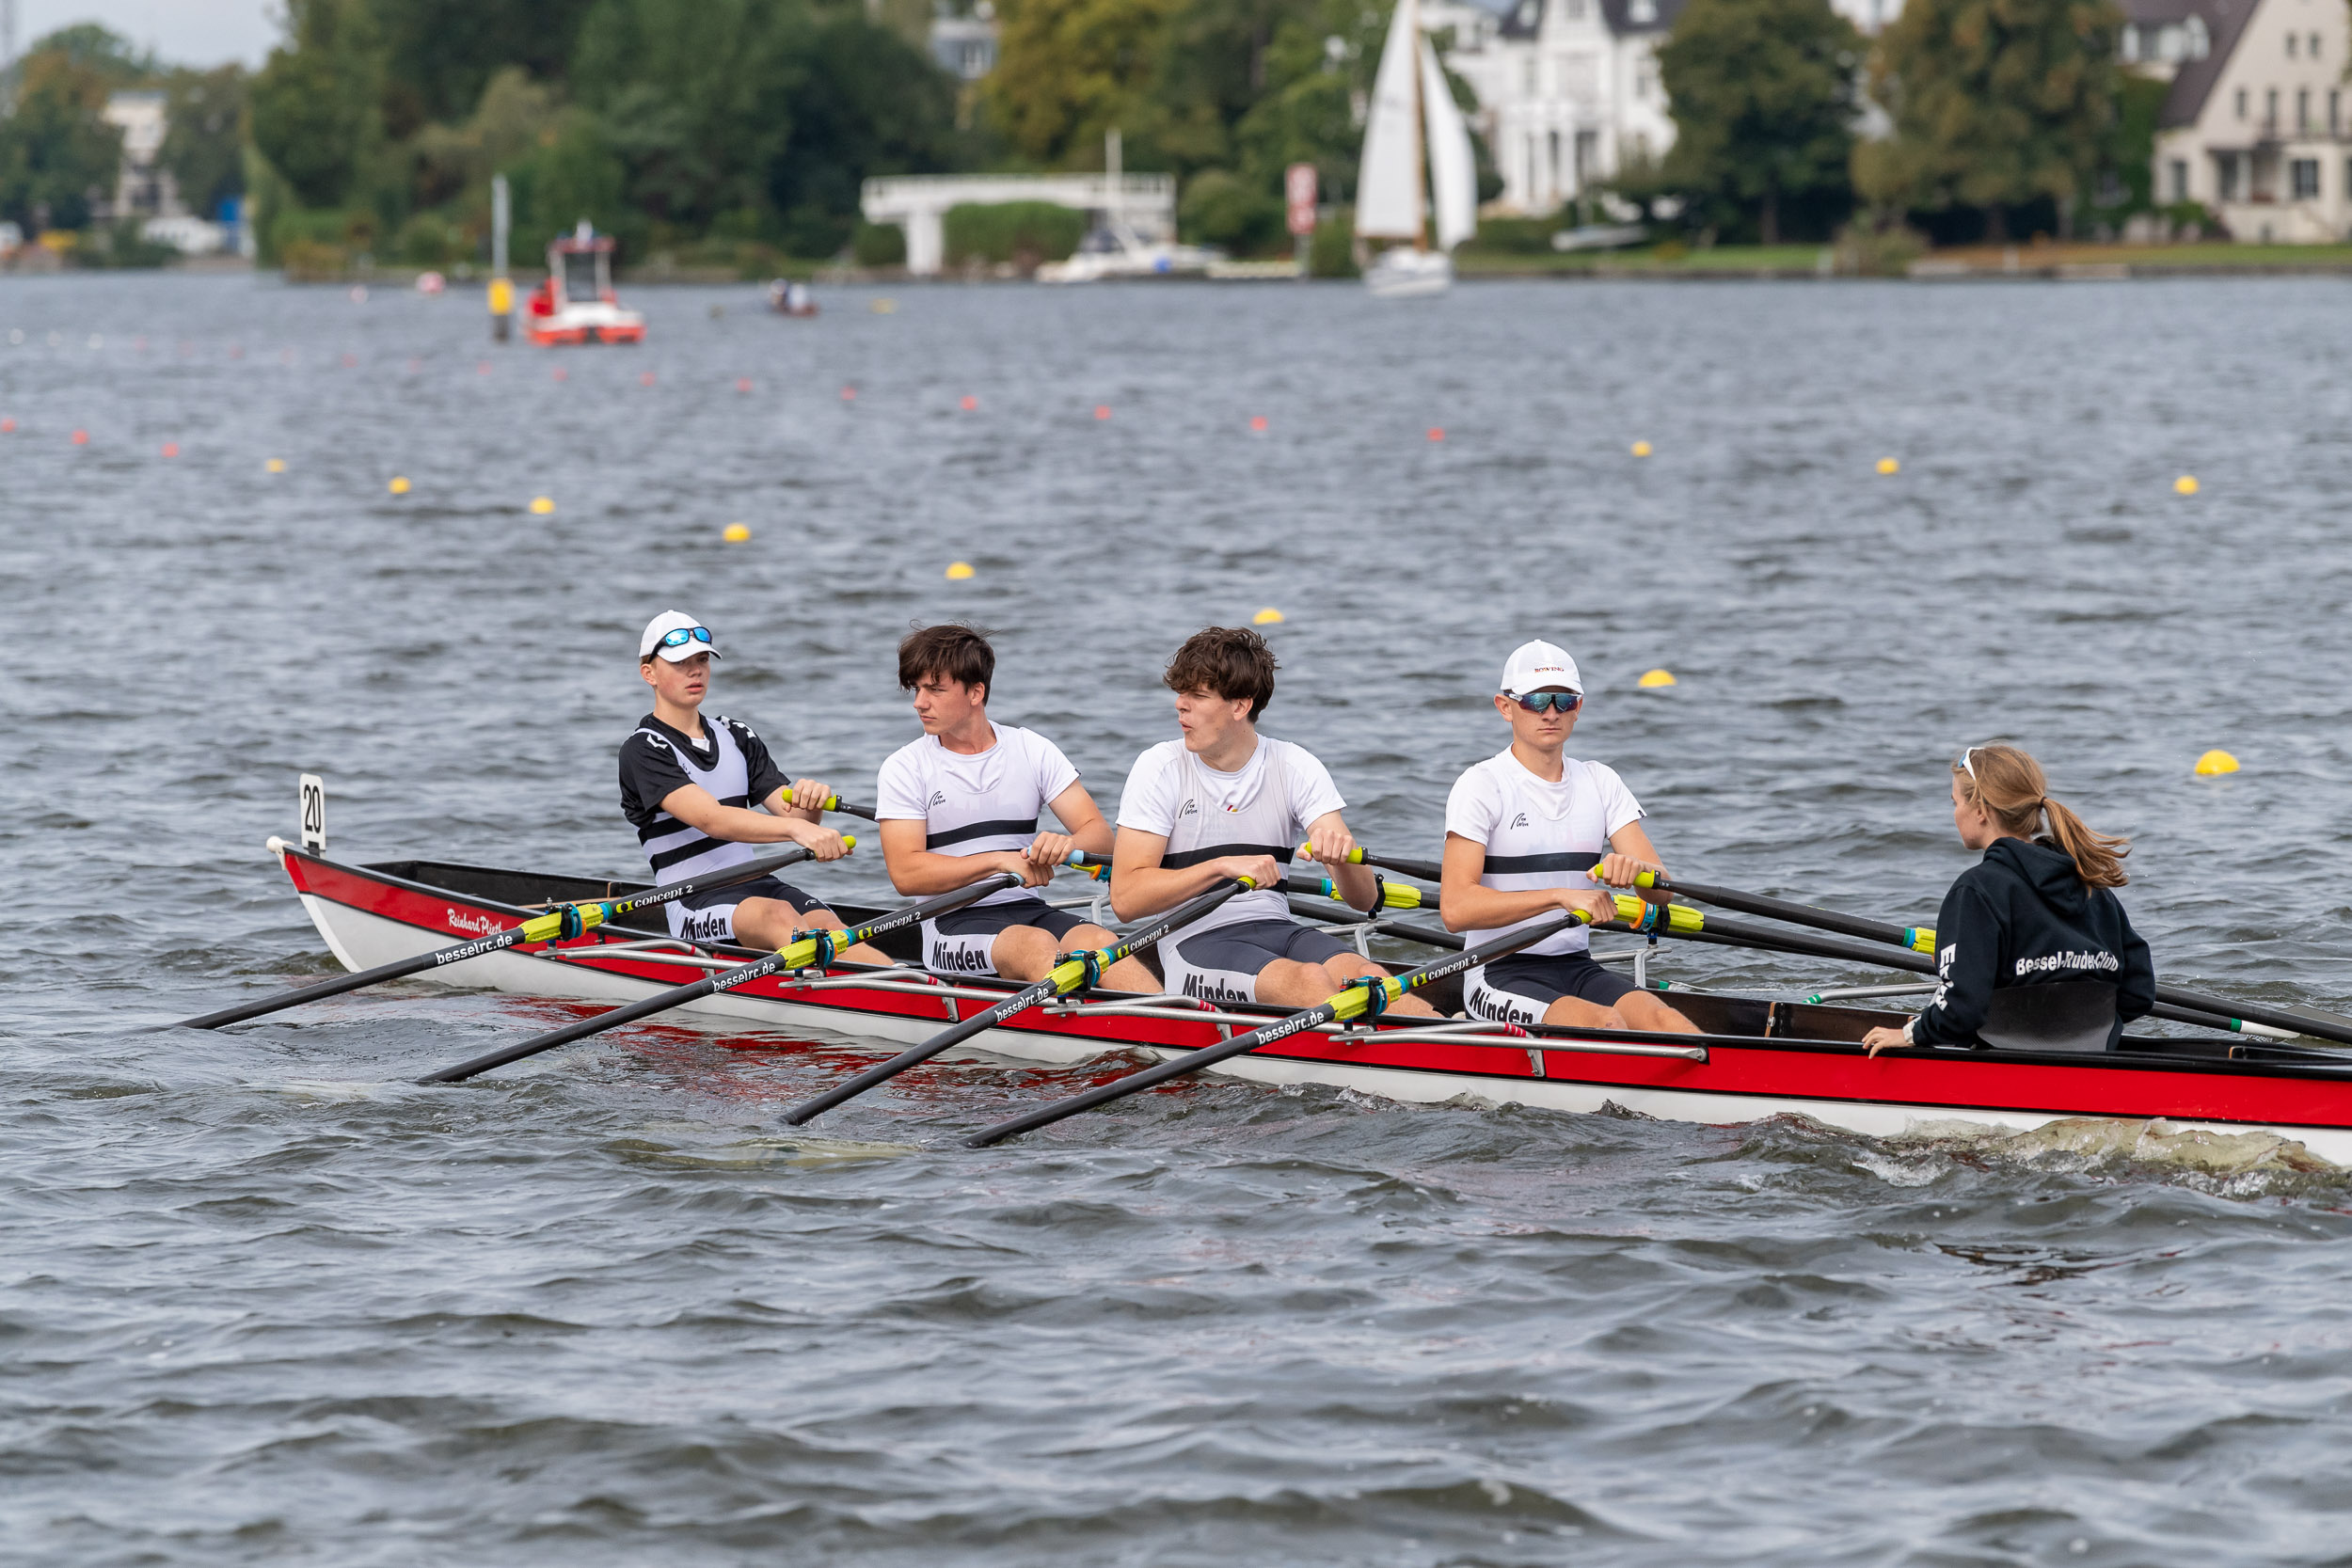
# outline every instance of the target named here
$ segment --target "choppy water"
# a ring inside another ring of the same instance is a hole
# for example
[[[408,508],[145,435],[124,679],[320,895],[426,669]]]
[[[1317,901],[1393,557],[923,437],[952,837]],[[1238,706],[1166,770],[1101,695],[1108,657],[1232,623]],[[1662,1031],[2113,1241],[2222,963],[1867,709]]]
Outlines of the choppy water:
[[[1475,286],[1431,306],[1377,306],[1347,288],[903,290],[889,315],[841,291],[814,324],[767,318],[750,290],[643,292],[653,337],[642,351],[492,350],[476,302],[187,278],[0,281],[0,580],[10,627],[0,832],[19,947],[0,998],[0,1560],[70,1563],[2198,1563],[2352,1559],[2352,1182],[2271,1149],[2184,1150],[2131,1128],[1878,1143],[1785,1122],[1720,1129],[1196,1084],[977,1154],[955,1139],[1073,1075],[942,1065],[787,1139],[774,1113],[839,1070],[823,1050],[666,1029],[614,1037],[455,1091],[406,1082],[548,1016],[521,1000],[398,988],[218,1036],[133,1032],[326,966],[261,841],[294,830],[294,775],[326,773],[335,851],[632,873],[611,752],[644,706],[631,640],[654,610],[690,607],[723,637],[718,708],[754,721],[792,768],[857,785],[908,735],[888,651],[910,620],[970,613],[1003,630],[997,713],[1057,735],[1108,802],[1135,750],[1170,732],[1156,670],[1183,634],[1279,606],[1284,680],[1266,726],[1327,758],[1366,841],[1428,853],[1454,773],[1501,742],[1481,697],[1512,642],[1541,632],[1578,654],[1596,695],[1578,740],[1627,774],[1670,862],[1696,875],[1917,920],[1963,863],[1940,799],[1949,753],[1995,734],[2029,744],[2093,823],[2137,835],[2129,904],[2172,979],[2344,1006],[2348,415],[2344,284]],[[1673,973],[1801,990],[1839,974],[1702,954]],[[2210,745],[2245,760],[2233,779],[2189,775]],[[882,892],[872,866],[825,874],[845,895]]]

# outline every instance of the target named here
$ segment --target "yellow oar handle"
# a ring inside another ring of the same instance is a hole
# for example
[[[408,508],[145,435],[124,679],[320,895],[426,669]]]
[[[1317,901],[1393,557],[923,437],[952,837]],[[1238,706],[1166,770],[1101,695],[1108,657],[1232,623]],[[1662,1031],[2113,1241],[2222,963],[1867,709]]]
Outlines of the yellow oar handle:
[[[1905,932],[1906,943],[1912,950],[1924,954],[1932,955],[1936,952],[1935,940],[1935,930],[1931,927],[1906,927]]]
[[[1418,887],[1382,881],[1382,907],[1391,909],[1420,909],[1425,904],[1423,891]],[[1337,901],[1344,901],[1343,895],[1331,879],[1326,878],[1307,885],[1319,891],[1323,896]]]
[[[1345,858],[1346,864],[1361,864],[1364,860],[1364,849],[1359,846],[1351,850]],[[1295,853],[1299,857],[1311,858],[1311,843],[1301,843]]]
[[[612,918],[612,900],[571,905],[550,911],[524,922],[521,928],[523,942],[534,943],[552,942],[596,928]],[[842,835],[845,847],[853,850],[857,841],[853,835]],[[567,915],[577,920],[577,927],[567,934],[565,927]]]

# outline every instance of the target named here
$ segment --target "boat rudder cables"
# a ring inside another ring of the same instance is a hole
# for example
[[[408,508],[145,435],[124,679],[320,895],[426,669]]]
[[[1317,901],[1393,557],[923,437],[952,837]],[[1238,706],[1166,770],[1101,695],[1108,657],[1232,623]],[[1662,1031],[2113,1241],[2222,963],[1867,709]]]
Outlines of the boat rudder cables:
[[[787,1109],[782,1116],[786,1124],[799,1125],[1045,1001],[1095,987],[1104,970],[1158,942],[1168,934],[1206,915],[1229,898],[1256,886],[1249,878],[1229,879],[1134,929],[1110,946],[1065,955],[1048,975],[984,1011],[961,1022],[888,1060]]]
[[[2352,1045],[2352,1019],[2312,1009],[2276,1008],[2158,982],[2153,990],[2158,1006],[2152,1015],[2170,1021],[2278,1038],[2310,1037]],[[1931,955],[1937,950],[1932,927],[1906,927],[1806,905],[1646,872],[1636,878],[1636,885],[1822,930],[1882,942],[1917,954]],[[1931,962],[1922,972],[1933,973]]]
[[[663,906],[698,892],[715,890],[765,876],[810,858],[810,850],[796,845],[784,851],[620,898],[566,904],[501,931],[191,1019],[166,1027],[216,1028],[380,983],[520,946],[569,940],[634,912]],[[844,844],[853,847],[856,839],[845,835]]]
[[[825,929],[803,932],[789,944],[758,959],[537,1036],[419,1078],[421,1085],[459,1082],[516,1061],[773,974],[829,967],[836,954],[877,936],[960,909],[991,895],[1021,886],[1023,879],[1011,873],[1000,873],[961,889],[906,906],[848,930]]]
[[[1591,924],[1589,912],[1574,910],[1556,919],[1531,924],[1398,976],[1364,976],[1321,1004],[1232,1038],[1162,1062],[1107,1084],[992,1126],[965,1139],[968,1148],[984,1148],[1176,1078],[1197,1072],[1227,1059],[1328,1023],[1376,1016],[1402,995],[1534,944],[1573,926]]]

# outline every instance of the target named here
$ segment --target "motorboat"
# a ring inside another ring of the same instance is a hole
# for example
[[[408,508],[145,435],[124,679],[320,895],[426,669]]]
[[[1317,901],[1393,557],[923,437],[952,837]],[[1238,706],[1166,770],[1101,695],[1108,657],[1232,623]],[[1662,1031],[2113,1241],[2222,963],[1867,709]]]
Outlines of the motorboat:
[[[529,297],[526,330],[530,341],[545,346],[642,342],[645,332],[643,315],[619,307],[612,281],[612,262],[616,244],[612,236],[596,234],[588,219],[581,219],[574,233],[553,240],[548,250],[548,275]]]

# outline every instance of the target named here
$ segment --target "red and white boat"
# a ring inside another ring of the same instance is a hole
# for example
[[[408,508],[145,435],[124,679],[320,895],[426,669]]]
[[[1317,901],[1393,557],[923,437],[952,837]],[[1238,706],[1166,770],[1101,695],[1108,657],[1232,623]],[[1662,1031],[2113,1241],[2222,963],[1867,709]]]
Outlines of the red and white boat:
[[[1897,1052],[1867,1058],[1858,1039],[1893,1015],[1856,1008],[1676,990],[1676,1006],[1708,1032],[1697,1037],[1539,1028],[1520,1035],[1463,1018],[1328,1026],[1226,1061],[1216,1071],[1266,1084],[1327,1084],[1403,1101],[1438,1102],[1464,1096],[1588,1114],[1613,1105],[1664,1119],[1727,1125],[1789,1112],[1867,1135],[1898,1136],[1953,1122],[2017,1133],[2071,1117],[2158,1118],[2183,1132],[2274,1133],[2338,1164],[2352,1164],[2352,1056],[2220,1039],[2134,1037],[2118,1053]],[[272,838],[273,848],[334,956],[354,972],[515,926],[555,904],[620,896],[645,884],[420,861],[347,864]],[[709,996],[665,1017],[793,1033],[823,1031],[902,1048],[1005,996],[1002,983],[936,979],[914,966],[914,933],[903,930],[878,940],[900,967],[837,966],[820,976],[773,976]],[[559,942],[514,947],[418,977],[550,999],[628,1003],[760,956],[749,950],[691,944],[669,937],[657,911]],[[978,1053],[1034,1063],[1073,1064],[1111,1050],[1168,1055],[1208,1045],[1281,1016],[1281,1009],[1101,992],[1032,1009],[972,1042]],[[1459,990],[1422,993],[1458,1009]],[[835,905],[852,923],[877,912]]]
[[[616,244],[611,236],[597,236],[584,218],[573,235],[557,238],[548,251],[548,276],[530,295],[526,329],[530,341],[545,346],[572,346],[589,343],[638,343],[644,338],[643,314],[619,307],[612,281],[612,260]]]

